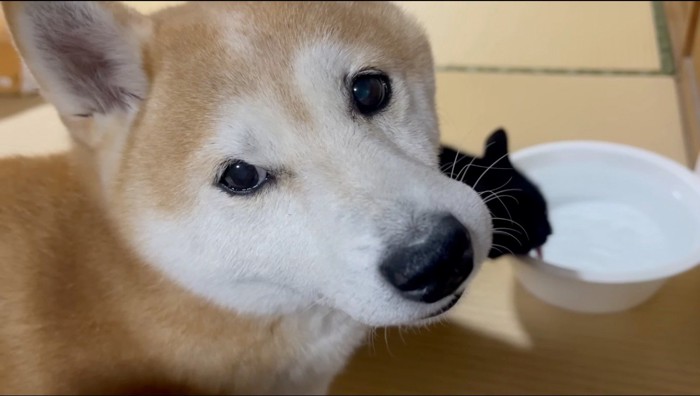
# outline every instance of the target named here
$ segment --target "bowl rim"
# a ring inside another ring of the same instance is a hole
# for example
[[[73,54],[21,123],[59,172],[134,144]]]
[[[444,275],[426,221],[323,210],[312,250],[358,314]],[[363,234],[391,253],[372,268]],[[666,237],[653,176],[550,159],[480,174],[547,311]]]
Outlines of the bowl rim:
[[[642,161],[657,167],[673,176],[681,183],[696,193],[699,198],[698,202],[700,206],[700,178],[689,169],[675,161],[651,151],[628,145],[603,141],[587,140],[565,140],[534,145],[513,152],[509,157],[515,166],[522,161],[545,154],[570,150],[595,152],[626,157],[636,161]],[[630,283],[654,281],[667,278],[689,270],[700,264],[700,243],[698,246],[683,257],[649,268],[637,270],[633,269],[611,273],[596,270],[576,271],[565,268],[559,265],[526,255],[521,257],[529,264],[540,270],[563,277],[598,283]]]

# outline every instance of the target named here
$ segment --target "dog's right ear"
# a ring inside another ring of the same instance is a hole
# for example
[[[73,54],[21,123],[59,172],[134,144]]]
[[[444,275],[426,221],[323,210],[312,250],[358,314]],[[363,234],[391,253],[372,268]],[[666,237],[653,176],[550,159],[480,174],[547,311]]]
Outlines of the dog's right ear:
[[[91,116],[121,110],[127,111],[136,108],[148,90],[148,80],[143,68],[142,51],[143,45],[150,35],[150,19],[117,2],[49,1],[25,2],[3,1],[2,6],[16,46],[36,80],[43,94],[58,110],[62,118]]]

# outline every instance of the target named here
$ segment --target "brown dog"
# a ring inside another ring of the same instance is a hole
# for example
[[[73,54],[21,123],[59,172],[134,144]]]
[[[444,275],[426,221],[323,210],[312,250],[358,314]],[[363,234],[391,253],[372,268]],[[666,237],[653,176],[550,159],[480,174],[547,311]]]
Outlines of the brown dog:
[[[441,174],[437,166],[438,132],[434,104],[434,79],[430,48],[421,30],[394,5],[383,3],[191,3],[144,16],[117,2],[2,2],[16,44],[49,101],[55,106],[75,142],[70,152],[49,157],[0,159],[0,391],[4,393],[135,393],[139,392],[246,393],[323,393],[371,326],[424,323],[440,316],[456,302],[490,248],[491,221],[483,201],[470,188]]]

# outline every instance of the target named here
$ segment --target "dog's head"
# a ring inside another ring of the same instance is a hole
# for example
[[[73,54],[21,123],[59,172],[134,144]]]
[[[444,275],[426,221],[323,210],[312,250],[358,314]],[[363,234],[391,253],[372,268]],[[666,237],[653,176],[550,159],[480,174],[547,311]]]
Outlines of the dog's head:
[[[452,306],[491,247],[491,225],[488,211],[479,196],[466,186],[441,174],[438,168],[438,131],[434,103],[434,76],[429,44],[421,30],[394,5],[383,3],[193,3],[144,16],[118,3],[68,2],[2,2],[16,43],[47,98],[54,104],[74,138],[76,156],[89,164],[91,183],[121,234],[139,255],[191,291],[238,312],[267,315],[291,312],[317,304],[337,309],[368,325],[407,323],[437,315]]]

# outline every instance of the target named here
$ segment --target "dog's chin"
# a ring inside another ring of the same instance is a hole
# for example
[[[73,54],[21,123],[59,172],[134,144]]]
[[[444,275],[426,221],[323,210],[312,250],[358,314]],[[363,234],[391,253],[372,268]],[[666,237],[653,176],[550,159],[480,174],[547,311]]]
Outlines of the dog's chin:
[[[428,325],[443,320],[452,309],[460,300],[463,293],[464,292],[460,292],[451,296],[443,306],[432,313],[425,316],[419,319],[412,323],[413,325],[420,326]]]
[[[346,307],[324,298],[319,299],[310,297],[290,288],[269,284],[264,285],[260,284],[242,283],[236,289],[240,292],[246,291],[237,295],[235,310],[241,313],[248,313],[266,316],[305,314],[337,312],[351,320],[370,327],[405,326],[421,326],[440,321],[458,303],[465,291],[463,287],[437,302],[430,304],[424,304],[402,299],[396,299],[381,308],[377,307],[370,311],[365,310],[369,305],[352,305]],[[238,305],[248,300],[244,296],[249,297],[249,304]],[[266,298],[257,298],[264,294]]]
[[[464,291],[461,291],[446,297],[440,301],[433,304],[422,306],[410,302],[411,307],[398,316],[396,311],[402,311],[399,307],[386,316],[381,315],[381,312],[374,311],[371,317],[360,315],[356,315],[346,312],[346,314],[355,320],[369,327],[412,326],[423,326],[443,320],[448,313],[459,301]]]

